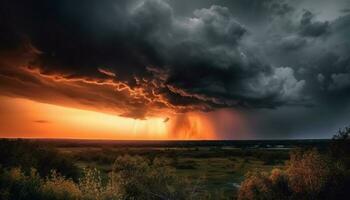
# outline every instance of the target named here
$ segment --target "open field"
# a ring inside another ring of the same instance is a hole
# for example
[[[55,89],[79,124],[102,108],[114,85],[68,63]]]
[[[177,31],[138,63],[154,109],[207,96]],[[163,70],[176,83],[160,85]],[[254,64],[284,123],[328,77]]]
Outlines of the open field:
[[[195,199],[246,199],[238,197],[243,195],[252,199],[258,199],[263,195],[276,195],[272,199],[298,199],[303,196],[313,194],[308,191],[291,193],[295,188],[286,181],[303,180],[305,175],[312,177],[313,184],[332,184],[324,188],[316,195],[322,195],[322,191],[330,191],[329,196],[343,195],[344,190],[335,185],[347,186],[347,167],[350,160],[344,153],[348,145],[347,141],[323,140],[222,141],[119,141],[75,140],[49,140],[45,139],[25,140],[9,140],[0,140],[1,153],[0,160],[0,199],[73,199],[100,199],[106,200],[139,199]],[[25,189],[27,193],[18,193],[19,188]],[[301,188],[308,188],[308,182],[298,182],[306,185]],[[285,190],[286,186],[292,188]]]
[[[223,193],[228,199],[232,199],[239,185],[244,179],[244,175],[249,171],[256,170],[269,172],[272,168],[277,167],[282,168],[286,160],[288,160],[290,151],[296,148],[305,147],[315,147],[322,148],[326,146],[329,140],[304,140],[282,141],[181,141],[112,141],[66,140],[38,140],[39,143],[43,142],[55,148],[61,153],[73,159],[79,168],[96,168],[101,171],[103,177],[107,177],[107,175],[112,169],[113,164],[116,158],[123,155],[140,156],[150,160],[157,158],[162,158],[167,161],[167,165],[174,168],[177,176],[188,178],[193,181],[198,181],[203,186],[203,190],[210,191],[211,194]]]

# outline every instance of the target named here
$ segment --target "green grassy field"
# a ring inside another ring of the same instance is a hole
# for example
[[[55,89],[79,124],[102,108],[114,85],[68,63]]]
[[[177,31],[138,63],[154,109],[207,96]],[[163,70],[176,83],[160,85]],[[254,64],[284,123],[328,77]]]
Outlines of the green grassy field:
[[[114,161],[118,156],[127,155],[141,156],[149,159],[160,158],[165,158],[168,165],[174,168],[178,176],[186,177],[200,185],[205,190],[216,196],[221,193],[225,198],[232,199],[238,186],[244,178],[244,176],[249,170],[269,171],[274,167],[282,167],[284,163],[289,157],[289,149],[245,149],[229,147],[137,147],[79,147],[57,147],[58,151],[68,156],[72,157],[80,168],[88,167],[92,168],[96,168],[101,171],[104,178],[111,171]]]

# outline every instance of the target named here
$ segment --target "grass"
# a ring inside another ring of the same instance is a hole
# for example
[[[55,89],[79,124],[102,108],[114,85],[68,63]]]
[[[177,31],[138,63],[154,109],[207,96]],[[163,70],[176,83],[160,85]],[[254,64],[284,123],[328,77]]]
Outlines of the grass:
[[[205,190],[210,191],[211,195],[217,192],[223,192],[225,197],[232,198],[234,195],[234,184],[240,184],[243,180],[245,175],[248,171],[257,169],[260,171],[270,171],[274,167],[283,165],[284,161],[288,159],[289,150],[273,150],[263,149],[247,150],[227,147],[223,148],[211,147],[174,147],[170,148],[166,147],[110,147],[106,148],[100,147],[59,147],[58,150],[62,153],[71,156],[76,160],[76,164],[81,168],[88,167],[94,167],[101,171],[103,177],[107,177],[108,172],[110,172],[114,161],[118,156],[127,154],[132,155],[138,155],[151,159],[157,157],[163,157],[168,159],[170,165],[176,169],[176,174],[181,177],[187,177],[192,180],[201,182]]]

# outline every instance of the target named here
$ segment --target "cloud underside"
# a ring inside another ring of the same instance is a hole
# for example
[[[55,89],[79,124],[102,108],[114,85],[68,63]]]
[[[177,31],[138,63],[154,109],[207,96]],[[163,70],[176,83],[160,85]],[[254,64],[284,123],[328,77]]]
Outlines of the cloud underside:
[[[253,15],[234,10],[235,5],[210,5],[205,7],[199,6],[188,14],[181,14],[173,1],[143,0],[127,1],[96,2],[84,1],[27,1],[20,4],[10,1],[3,1],[0,25],[0,91],[2,95],[17,96],[28,98],[38,101],[80,107],[84,107],[116,113],[122,116],[141,119],[162,114],[181,113],[192,111],[209,111],[221,108],[245,108],[249,109],[272,108],[288,105],[308,106],[325,101],[332,104],[334,95],[339,95],[346,102],[350,89],[350,76],[349,35],[350,16],[343,12],[341,16],[330,21],[318,19],[316,14],[309,10],[298,8],[290,2],[270,1],[250,1],[252,7],[246,5],[246,1],[235,2],[241,10],[255,8],[259,19],[251,20]]]

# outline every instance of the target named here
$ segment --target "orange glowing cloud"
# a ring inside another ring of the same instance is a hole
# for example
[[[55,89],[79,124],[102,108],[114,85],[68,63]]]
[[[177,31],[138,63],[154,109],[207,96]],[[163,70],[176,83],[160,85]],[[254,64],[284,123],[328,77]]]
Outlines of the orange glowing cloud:
[[[96,76],[88,76],[61,71],[48,70],[39,66],[35,63],[36,57],[43,53],[33,47],[29,42],[25,42],[21,48],[5,54],[0,52],[0,137],[28,137],[51,138],[80,138],[103,139],[220,139],[220,132],[226,132],[218,128],[218,123],[212,113],[198,112],[211,110],[211,104],[220,103],[218,99],[190,92],[166,83],[167,72],[153,67],[145,67],[149,76],[141,77],[134,76],[130,81],[125,81],[112,71],[106,68],[96,68]],[[227,119],[232,119],[224,123],[238,122],[237,117],[223,116]]]
[[[188,114],[181,116],[170,118],[168,122],[164,122],[164,117],[156,117],[145,120],[139,120],[103,113],[42,103],[24,99],[0,96],[0,137],[50,138],[70,138],[93,139],[117,139],[130,140],[135,139],[139,140],[158,139],[214,139],[215,135],[209,122],[199,114]]]

